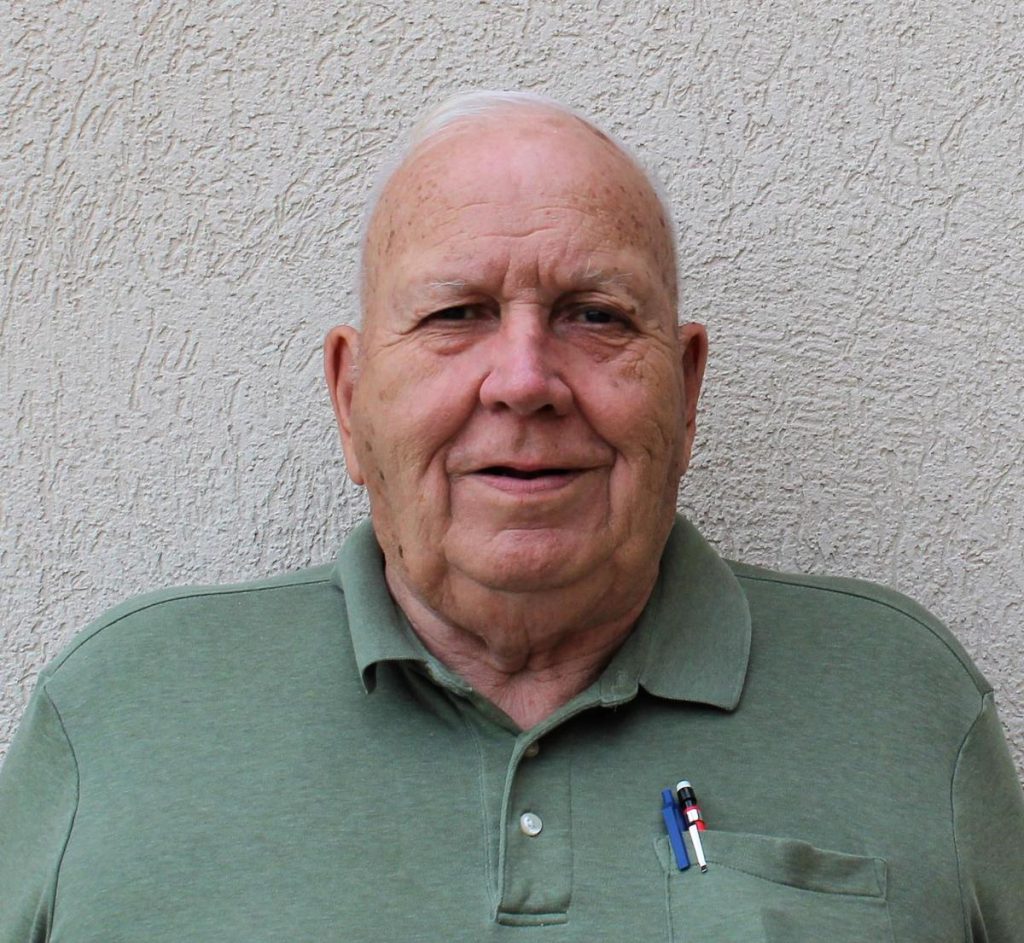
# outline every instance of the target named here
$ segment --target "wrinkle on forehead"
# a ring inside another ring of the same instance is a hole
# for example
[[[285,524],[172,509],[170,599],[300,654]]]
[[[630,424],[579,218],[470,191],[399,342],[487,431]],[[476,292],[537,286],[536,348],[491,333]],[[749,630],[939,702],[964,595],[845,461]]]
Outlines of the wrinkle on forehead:
[[[635,279],[631,273],[620,271],[611,271],[593,268],[591,261],[585,268],[567,273],[566,280],[574,286],[581,289],[618,288],[629,288]],[[464,278],[426,280],[421,287],[428,293],[439,296],[456,295],[470,290],[475,286]]]

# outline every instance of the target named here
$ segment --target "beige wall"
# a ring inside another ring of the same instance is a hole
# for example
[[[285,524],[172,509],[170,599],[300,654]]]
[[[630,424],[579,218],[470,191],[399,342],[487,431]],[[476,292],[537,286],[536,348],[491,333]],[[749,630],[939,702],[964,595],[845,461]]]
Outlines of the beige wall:
[[[90,618],[126,595],[167,583],[228,581],[327,559],[366,503],[346,481],[320,376],[319,342],[329,324],[352,317],[355,231],[368,177],[396,130],[425,103],[469,85],[544,90],[590,112],[637,146],[664,178],[674,201],[682,238],[683,316],[708,322],[713,348],[695,466],[683,487],[682,504],[725,553],[781,568],[845,573],[884,581],[916,597],[949,622],[994,684],[1019,764],[1024,760],[1024,338],[1024,10],[1018,2],[935,0],[883,3],[454,0],[430,3],[74,0],[50,4],[0,2],[0,382],[0,588],[2,599],[0,746],[10,738],[39,668]]]

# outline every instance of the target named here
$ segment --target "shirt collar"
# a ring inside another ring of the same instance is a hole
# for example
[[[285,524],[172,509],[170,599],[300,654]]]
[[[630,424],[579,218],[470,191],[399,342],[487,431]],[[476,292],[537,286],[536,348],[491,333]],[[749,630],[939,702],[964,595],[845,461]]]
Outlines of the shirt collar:
[[[730,568],[687,520],[678,515],[662,556],[658,581],[631,637],[613,659],[602,678],[605,699],[615,696],[619,688],[639,685],[656,697],[703,703],[730,710],[737,706],[746,676],[751,642],[751,620],[746,595]]]
[[[343,545],[333,572],[333,581],[344,591],[345,603],[356,662],[364,688],[369,692],[375,686],[375,666],[381,662],[407,660],[426,661],[426,649],[412,631],[406,618],[391,596],[385,580],[383,555],[369,520],[364,520],[351,533]]]
[[[730,711],[738,704],[746,675],[751,639],[751,622],[746,597],[733,572],[689,522],[678,516],[662,556],[659,578],[634,632],[608,665],[598,682],[604,703],[626,700],[635,695],[637,684],[656,697],[709,704]],[[376,664],[387,661],[433,661],[386,589],[383,555],[368,520],[357,526],[342,547],[334,573],[334,582],[343,589],[356,662],[366,691],[373,690]]]

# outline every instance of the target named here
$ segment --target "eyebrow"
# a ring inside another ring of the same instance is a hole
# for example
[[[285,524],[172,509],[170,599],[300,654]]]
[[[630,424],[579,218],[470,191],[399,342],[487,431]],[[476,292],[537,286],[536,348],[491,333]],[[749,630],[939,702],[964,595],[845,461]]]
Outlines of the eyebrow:
[[[599,269],[593,270],[588,268],[575,279],[589,285],[612,285],[618,287],[628,287],[633,278],[633,272],[615,271],[610,272]]]

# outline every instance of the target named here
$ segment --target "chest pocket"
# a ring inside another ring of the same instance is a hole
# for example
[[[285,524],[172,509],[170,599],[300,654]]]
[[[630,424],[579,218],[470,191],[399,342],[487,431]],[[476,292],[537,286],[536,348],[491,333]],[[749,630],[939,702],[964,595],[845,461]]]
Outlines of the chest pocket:
[[[694,861],[684,873],[677,870],[666,836],[655,841],[657,854],[665,871],[670,940],[710,943],[892,943],[893,939],[886,898],[886,863],[881,859],[821,850],[805,842],[768,836],[707,830],[701,836],[710,869],[702,874]]]

